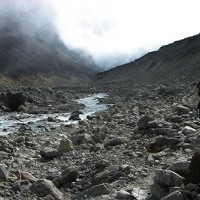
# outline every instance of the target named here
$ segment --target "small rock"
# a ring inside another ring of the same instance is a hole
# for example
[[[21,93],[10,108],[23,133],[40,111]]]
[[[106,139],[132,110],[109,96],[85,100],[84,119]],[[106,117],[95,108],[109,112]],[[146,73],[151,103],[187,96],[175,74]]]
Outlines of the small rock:
[[[52,159],[58,156],[59,154],[58,150],[54,148],[48,147],[44,147],[46,148],[43,148],[40,152],[41,157],[45,159]]]
[[[44,197],[44,200],[56,200],[50,195],[46,195],[48,196]]]
[[[63,200],[63,195],[55,186],[50,180],[45,179],[41,179],[37,181],[31,186],[30,190],[37,194],[41,197],[47,197],[45,196],[50,195],[56,200]]]
[[[188,183],[185,188],[187,190],[192,191],[190,192],[194,191],[198,191],[199,190],[199,186],[197,184],[189,183]]]
[[[130,197],[130,193],[129,193],[124,190],[119,190],[121,191],[117,191],[116,195],[116,199],[129,199]]]
[[[130,140],[128,138],[124,137],[118,137],[116,138],[115,138],[107,142],[106,142],[104,146],[106,147],[111,146],[115,146],[123,144],[128,142]]]
[[[56,184],[60,185],[59,186],[64,184],[73,182],[74,181],[78,178],[79,174],[78,170],[76,169],[78,168],[72,167],[69,168],[63,171],[60,177],[56,180],[55,179]]]
[[[147,127],[148,122],[153,121],[153,118],[152,118],[148,116],[142,116],[144,117],[140,118],[137,125],[138,125],[138,129],[146,129]]]
[[[183,114],[187,114],[191,111],[190,108],[180,105],[179,105],[174,109],[177,111],[179,115]]]
[[[174,123],[181,123],[179,122],[183,121],[182,117],[178,115],[174,115],[170,117],[169,120]]]
[[[13,185],[13,190],[16,191],[21,192],[25,190],[29,190],[30,186],[31,188],[31,183],[27,180],[18,180],[20,181],[16,181]]]
[[[21,174],[21,178],[27,180],[31,183],[33,183],[37,181],[37,178],[36,178],[31,174],[27,172],[22,171],[20,172]]]
[[[181,176],[174,172],[170,170],[165,170],[157,169],[155,172],[155,176],[159,183],[163,184],[167,186],[179,186],[183,183],[185,179]]]
[[[60,141],[59,148],[60,153],[61,152],[65,152],[72,151],[74,149],[73,144],[73,143],[70,139],[66,138],[67,139],[63,139]]]
[[[182,134],[187,135],[197,132],[195,131],[197,130],[189,126],[185,126],[182,130],[182,132],[181,130]]]
[[[181,192],[176,190],[176,191],[173,192],[166,196],[161,199],[162,200],[183,200],[184,199],[181,193]]]
[[[103,195],[110,194],[114,193],[114,191],[112,187],[108,184],[99,184],[101,185],[97,185],[90,188],[86,190],[85,190],[81,193],[73,198],[72,199],[76,200],[87,199],[91,197],[97,197]]]
[[[5,167],[5,165],[1,164],[0,165],[0,180],[3,181],[7,181],[9,176],[9,173]]]
[[[168,145],[166,146],[171,145],[175,145],[179,143],[179,140],[176,138],[175,138],[164,136],[160,137],[157,137],[155,142],[157,146],[161,146]]]
[[[71,114],[69,118],[69,120],[75,120],[73,121],[77,120],[81,120],[80,119],[79,115],[84,113],[80,112],[82,111],[75,111],[72,113]]]

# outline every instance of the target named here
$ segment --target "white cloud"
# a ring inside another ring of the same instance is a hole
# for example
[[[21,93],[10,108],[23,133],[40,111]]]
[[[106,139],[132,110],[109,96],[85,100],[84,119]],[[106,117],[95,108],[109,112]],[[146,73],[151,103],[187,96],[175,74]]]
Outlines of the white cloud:
[[[79,48],[87,50],[97,61],[101,58],[115,55],[127,55],[127,56],[138,54],[138,52],[155,50],[162,45],[199,33],[198,21],[200,18],[200,11],[199,13],[200,4],[200,0],[118,0],[51,0],[52,3],[57,13],[56,24],[62,38],[69,47],[74,48]]]

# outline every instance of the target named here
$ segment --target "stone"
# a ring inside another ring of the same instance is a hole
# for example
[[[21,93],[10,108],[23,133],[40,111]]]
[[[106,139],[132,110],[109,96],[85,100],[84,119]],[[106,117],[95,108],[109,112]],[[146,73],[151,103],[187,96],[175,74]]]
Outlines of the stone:
[[[179,186],[183,183],[184,183],[185,180],[186,179],[176,173],[170,170],[164,170],[158,169],[156,170],[155,171],[155,176],[159,183],[160,183],[167,186]]]
[[[175,93],[175,92],[172,88],[162,85],[158,88],[157,89],[158,94],[163,96],[174,95]]]
[[[183,121],[182,117],[178,115],[174,115],[170,117],[169,120],[174,123],[179,123]]]
[[[155,178],[154,183],[153,185],[150,185],[150,190],[153,196],[154,196],[158,199],[160,199],[166,196],[167,194],[168,196],[168,191],[166,187],[161,186],[159,182],[158,182]]]
[[[27,180],[20,180],[16,181],[13,185],[13,190],[16,191],[21,192],[25,190],[29,190],[31,186],[31,183]]]
[[[187,114],[191,111],[190,108],[186,107],[182,105],[177,105],[175,109],[179,115],[183,114]]]
[[[186,175],[187,171],[188,172],[190,164],[190,162],[186,160],[182,160],[184,161],[177,161],[172,164],[168,169],[169,170],[171,170],[181,175]]]
[[[197,130],[189,126],[186,126],[181,130],[182,134],[187,135],[197,132],[195,131]]]
[[[68,168],[62,172],[62,173],[59,177],[59,178],[55,180],[57,186],[57,184],[60,186],[64,184],[70,183],[74,181],[78,178],[79,174],[79,170],[78,172],[77,168],[73,167],[70,167]]]
[[[156,128],[160,127],[158,123],[159,122],[153,121],[149,121],[148,123],[147,121],[146,128]]]
[[[191,162],[189,167],[189,171],[186,178],[188,180],[186,181],[190,183],[199,184],[200,182],[200,152],[196,152],[193,156],[191,160]]]
[[[81,120],[79,116],[80,114],[84,114],[80,111],[76,111],[72,112],[69,118],[69,120],[75,120],[73,121],[77,120]]]
[[[157,146],[162,146],[167,145],[165,146],[172,145],[177,145],[179,142],[180,141],[176,138],[175,138],[164,136],[160,137],[157,137],[155,143]]]
[[[138,126],[138,129],[146,129],[147,127],[148,122],[153,121],[153,118],[150,117],[146,115],[147,116],[143,116],[143,117],[139,119],[137,126]]]
[[[50,195],[46,195],[48,196],[44,197],[44,200],[56,200]]]
[[[111,146],[115,146],[123,144],[128,142],[130,140],[128,138],[124,137],[118,137],[116,138],[109,140],[111,141],[106,142],[104,146],[106,147]]]
[[[185,186],[185,189],[191,191],[191,192],[194,191],[198,191],[199,190],[199,186],[197,184],[189,183]]]
[[[113,188],[108,184],[99,184],[101,185],[96,185],[86,190],[85,190],[78,195],[71,199],[75,200],[88,199],[93,197],[97,197],[103,195],[109,194],[113,194],[114,192]]]
[[[85,133],[81,134],[75,134],[70,138],[73,143],[73,144],[78,145],[89,142],[91,140],[91,136],[89,134]]]
[[[6,106],[8,106],[11,110],[12,111],[17,111],[20,106],[25,104],[25,99],[26,99],[24,95],[23,94],[18,92],[19,93],[12,93],[10,92],[6,94],[4,98],[4,102]]]
[[[8,153],[12,153],[14,151],[14,147],[9,143],[7,142],[9,141],[1,139],[0,142],[0,151],[2,151]]]
[[[40,152],[41,157],[45,159],[52,159],[59,156],[59,153],[57,149],[50,147],[47,147],[43,148]]]
[[[31,183],[33,183],[37,181],[37,178],[36,178],[31,174],[27,172],[21,171],[20,170],[21,178],[22,179],[27,180]]]
[[[33,184],[30,189],[31,189],[31,191],[37,194],[41,197],[47,197],[45,196],[50,195],[56,200],[63,200],[64,198],[63,199],[63,194],[59,191],[51,181],[46,179],[40,179],[34,183]]]
[[[162,200],[184,200],[183,196],[181,192],[176,190],[176,191],[173,192],[166,196],[161,199]]]
[[[62,152],[68,152],[73,150],[74,148],[73,143],[70,139],[66,138],[64,140],[63,138],[60,142],[59,147],[59,151]]]
[[[130,193],[125,191],[126,190],[119,190],[121,191],[117,191],[116,195],[116,199],[129,199],[130,197]]]
[[[9,173],[6,168],[5,165],[1,164],[0,165],[0,180],[3,181],[7,181],[9,176]]]

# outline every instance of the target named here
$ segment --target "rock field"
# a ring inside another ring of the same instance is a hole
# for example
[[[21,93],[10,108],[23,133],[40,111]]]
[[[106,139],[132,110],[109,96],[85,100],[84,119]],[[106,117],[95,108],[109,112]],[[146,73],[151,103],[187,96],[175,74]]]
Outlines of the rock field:
[[[200,199],[200,155],[199,150],[200,134],[200,121],[197,116],[196,106],[198,101],[196,86],[191,84],[177,84],[170,83],[161,85],[147,84],[140,85],[130,84],[95,85],[91,88],[44,88],[24,87],[1,89],[0,99],[1,116],[14,110],[20,113],[32,113],[36,114],[60,112],[72,112],[83,109],[84,105],[79,105],[72,100],[86,96],[91,93],[97,93],[106,92],[108,96],[98,101],[112,105],[108,110],[90,115],[86,121],[79,120],[77,124],[63,125],[57,129],[46,127],[39,133],[34,132],[28,125],[22,125],[19,130],[12,134],[5,134],[0,136],[0,200],[14,199],[27,200],[77,200],[81,199],[96,200],[103,199],[107,200],[122,199],[139,200],[148,199],[177,200]]]

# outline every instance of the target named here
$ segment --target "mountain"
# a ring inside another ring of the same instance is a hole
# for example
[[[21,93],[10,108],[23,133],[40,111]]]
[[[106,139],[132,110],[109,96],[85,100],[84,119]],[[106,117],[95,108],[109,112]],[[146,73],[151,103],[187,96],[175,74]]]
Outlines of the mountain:
[[[151,52],[134,61],[124,65],[118,66],[117,67],[105,72],[97,74],[98,81],[106,82],[127,81],[133,80],[137,82],[162,80],[171,81],[178,79],[183,79],[188,78],[188,80],[199,77],[200,71],[200,34],[190,37],[184,39],[162,47],[157,51]]]
[[[0,72],[1,76],[8,75],[14,77],[22,76],[24,74],[47,73],[57,73],[70,75],[79,77],[83,74],[84,76],[94,74],[96,66],[91,57],[82,51],[73,51],[66,47],[61,40],[53,23],[51,15],[43,12],[47,10],[36,7],[30,6],[29,3],[25,3],[25,1],[20,1],[22,2],[21,6],[6,4],[0,7]]]

